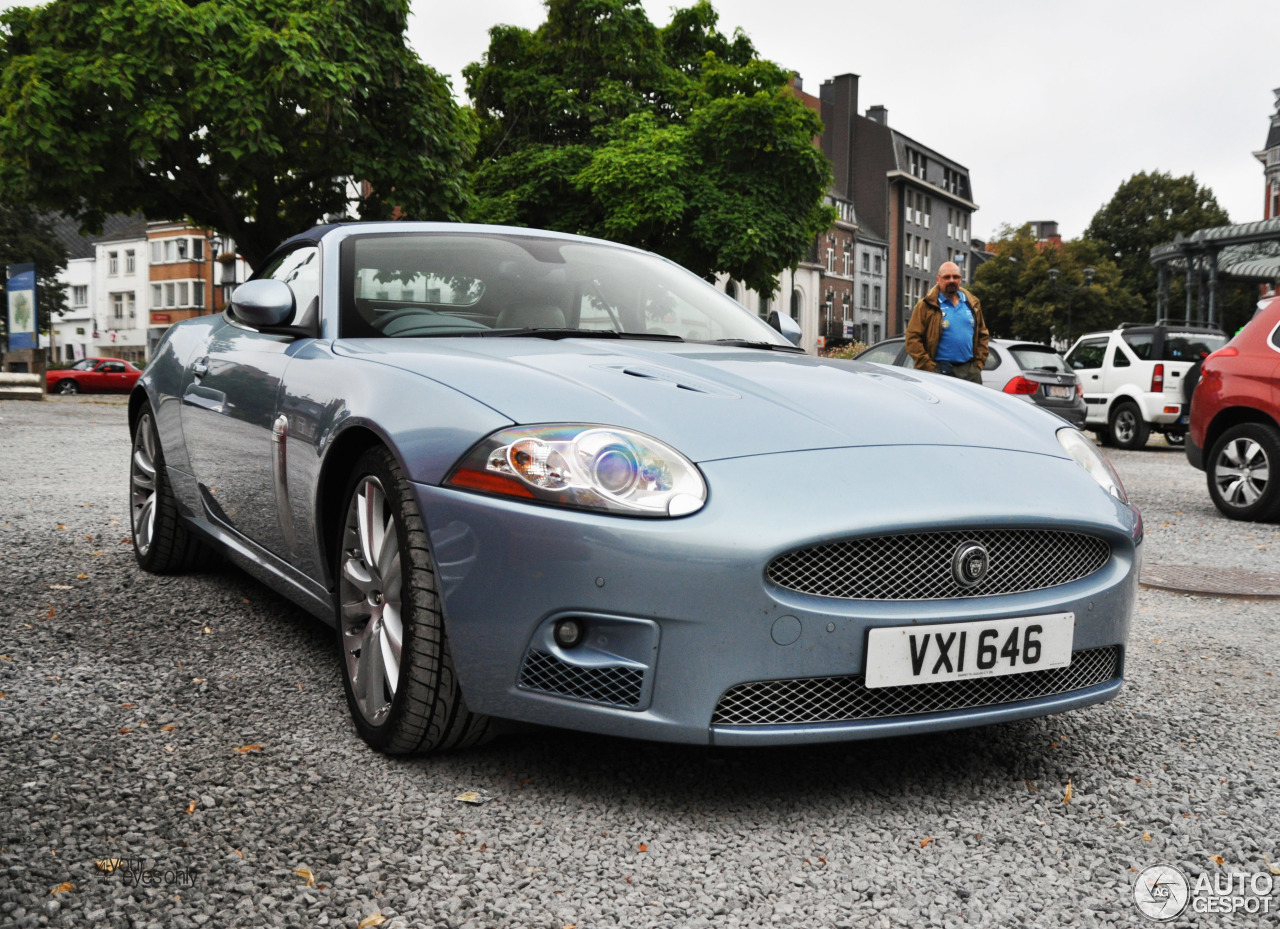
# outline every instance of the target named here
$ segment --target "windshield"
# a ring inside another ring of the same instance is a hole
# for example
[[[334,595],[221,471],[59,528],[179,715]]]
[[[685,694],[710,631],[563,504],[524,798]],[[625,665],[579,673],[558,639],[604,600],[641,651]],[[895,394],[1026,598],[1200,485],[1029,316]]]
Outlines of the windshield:
[[[1027,345],[1009,347],[1009,352],[1022,370],[1033,370],[1040,369],[1057,373],[1065,373],[1071,370],[1063,358],[1056,352],[1046,346]]]
[[[78,370],[76,371],[92,370],[100,361],[96,359],[83,359],[70,366],[69,370]]]
[[[340,332],[343,337],[429,337],[536,332],[584,333],[697,341],[747,341],[789,347],[790,343],[759,318],[697,276],[652,254],[597,243],[537,236],[446,232],[354,236],[342,244],[342,292]]]

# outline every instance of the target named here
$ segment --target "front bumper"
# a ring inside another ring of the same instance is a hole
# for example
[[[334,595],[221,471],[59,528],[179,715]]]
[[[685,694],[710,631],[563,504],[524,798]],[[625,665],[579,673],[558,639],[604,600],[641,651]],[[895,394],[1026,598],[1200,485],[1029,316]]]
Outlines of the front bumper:
[[[702,512],[678,520],[643,520],[603,516],[420,485],[415,487],[431,536],[453,656],[468,707],[495,716],[622,736],[693,743],[772,744],[875,737],[988,723],[1061,711],[1111,698],[1121,686],[1121,677],[1079,691],[996,706],[869,720],[777,726],[712,726],[713,713],[725,692],[742,683],[856,675],[863,672],[869,628],[1075,612],[1074,650],[1125,645],[1138,574],[1137,518],[1069,460],[990,449],[892,446],[805,452],[702,463],[711,496]],[[856,536],[975,527],[1074,529],[1107,539],[1113,551],[1109,562],[1088,577],[1047,590],[961,600],[879,601],[833,599],[783,590],[765,580],[765,566],[783,551]],[[570,654],[556,648],[550,630],[565,616],[583,618],[588,640]],[[528,669],[533,653],[559,682],[560,695],[548,694]],[[600,703],[597,683],[608,690]]]

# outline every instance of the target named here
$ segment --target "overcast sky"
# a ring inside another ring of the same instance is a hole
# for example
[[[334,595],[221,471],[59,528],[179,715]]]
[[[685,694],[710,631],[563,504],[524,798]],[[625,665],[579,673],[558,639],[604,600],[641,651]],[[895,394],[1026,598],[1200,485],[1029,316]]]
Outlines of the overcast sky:
[[[890,125],[967,166],[979,209],[972,226],[975,236],[987,238],[1002,224],[1056,219],[1065,238],[1078,236],[1123,180],[1143,169],[1192,174],[1211,189],[1234,223],[1263,218],[1263,166],[1251,155],[1265,144],[1280,76],[1280,56],[1274,49],[1278,17],[1276,0],[1231,0],[1214,4],[1184,0],[1073,0],[1069,3],[1011,0],[981,3],[824,0],[713,0],[723,30],[743,29],[761,55],[801,74],[806,90],[816,95],[823,80],[845,72],[860,74],[859,110],[878,104],[888,107]],[[412,0],[410,40],[422,59],[452,80],[457,97],[466,96],[460,70],[487,50],[487,29],[497,22],[535,27],[546,18],[541,0]],[[650,19],[661,26],[670,20],[671,0],[643,0]]]
[[[1213,4],[1188,0],[1073,0],[1069,4],[1036,0],[998,0],[978,4],[924,0],[857,3],[844,0],[713,0],[725,31],[742,28],[762,55],[798,72],[812,94],[831,76],[849,71],[860,75],[859,109],[883,103],[892,126],[968,166],[978,210],[972,228],[975,235],[988,238],[1001,224],[1056,219],[1064,236],[1077,237],[1123,180],[1142,169],[1191,174],[1210,188],[1235,223],[1263,217],[1262,167],[1251,154],[1264,145],[1280,79],[1280,55],[1273,50],[1278,19],[1276,0],[1230,0]],[[534,28],[546,17],[541,0],[411,0],[410,42],[423,60],[451,79],[458,99],[466,99],[461,69],[485,53],[488,28],[499,22]],[[660,25],[670,20],[671,0],[643,0],[650,19]]]

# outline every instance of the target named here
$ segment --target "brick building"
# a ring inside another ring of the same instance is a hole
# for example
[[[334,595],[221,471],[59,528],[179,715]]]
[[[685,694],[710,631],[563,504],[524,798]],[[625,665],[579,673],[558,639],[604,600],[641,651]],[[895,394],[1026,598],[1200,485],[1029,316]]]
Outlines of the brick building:
[[[973,202],[968,171],[963,165],[889,126],[886,107],[872,106],[864,116],[858,113],[858,74],[843,74],[823,83],[820,93],[821,113],[825,128],[821,143],[836,171],[836,187],[849,192],[864,239],[886,242],[885,307],[885,336],[900,333],[916,301],[934,285],[938,265],[949,259],[963,267],[966,281],[971,279],[969,231],[977,204]]]

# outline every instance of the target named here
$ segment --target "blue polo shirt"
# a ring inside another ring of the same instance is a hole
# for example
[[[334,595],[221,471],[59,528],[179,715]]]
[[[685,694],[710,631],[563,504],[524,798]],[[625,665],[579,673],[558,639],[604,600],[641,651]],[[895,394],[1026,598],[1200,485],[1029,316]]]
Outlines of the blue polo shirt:
[[[935,360],[956,363],[963,363],[972,360],[975,334],[974,314],[962,289],[957,295],[957,300],[954,304],[943,294],[939,291],[938,300],[943,316],[941,334],[936,352]]]

